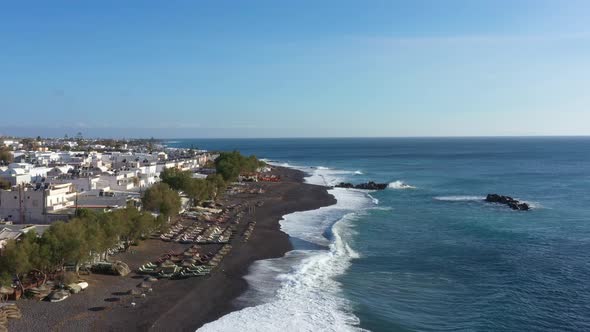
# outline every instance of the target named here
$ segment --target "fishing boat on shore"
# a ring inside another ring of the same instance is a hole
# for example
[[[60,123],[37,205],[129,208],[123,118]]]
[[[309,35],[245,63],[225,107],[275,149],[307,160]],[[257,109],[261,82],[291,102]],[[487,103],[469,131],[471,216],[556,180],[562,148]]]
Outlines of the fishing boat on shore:
[[[70,296],[70,292],[66,290],[55,290],[57,291],[53,291],[48,297],[49,302],[60,302],[66,299]]]

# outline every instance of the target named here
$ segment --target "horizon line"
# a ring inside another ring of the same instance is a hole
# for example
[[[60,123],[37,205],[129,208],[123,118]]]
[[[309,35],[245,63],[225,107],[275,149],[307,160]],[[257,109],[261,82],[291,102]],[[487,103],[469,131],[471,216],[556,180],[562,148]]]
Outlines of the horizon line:
[[[481,138],[590,138],[590,134],[555,135],[548,134],[550,135],[447,135],[433,135],[431,136],[425,135],[390,136],[277,136],[255,137],[246,137],[242,136],[230,137],[158,137],[139,136],[135,137],[113,136],[95,136],[83,137],[83,139],[143,139],[166,140],[184,140],[197,139],[210,140],[255,139],[261,140],[266,139],[377,139],[400,138]],[[0,138],[4,137],[21,138],[31,138],[36,136],[2,135],[0,132]],[[49,139],[62,139],[65,137],[55,136],[46,136],[40,138]],[[73,135],[72,137],[68,137],[68,139],[77,139]]]

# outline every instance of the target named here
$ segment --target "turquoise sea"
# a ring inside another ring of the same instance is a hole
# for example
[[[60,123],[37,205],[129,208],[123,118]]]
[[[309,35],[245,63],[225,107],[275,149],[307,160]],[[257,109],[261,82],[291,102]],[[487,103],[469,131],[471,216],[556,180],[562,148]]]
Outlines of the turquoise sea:
[[[352,330],[389,331],[590,331],[590,138],[382,138],[348,139],[212,139],[170,140],[167,144],[173,147],[197,147],[210,150],[239,150],[246,154],[254,154],[271,162],[301,169],[309,174],[307,182],[328,185],[341,181],[362,182],[373,180],[390,184],[387,190],[376,192],[336,189],[329,191],[339,200],[336,205],[318,210],[287,215],[281,223],[283,230],[291,235],[296,249],[282,258],[258,262],[252,266],[248,279],[251,288],[236,302],[244,308],[205,326],[202,331],[240,330],[245,331],[339,331]],[[511,211],[508,207],[482,202],[487,193],[505,194],[532,204],[533,210],[526,212]]]

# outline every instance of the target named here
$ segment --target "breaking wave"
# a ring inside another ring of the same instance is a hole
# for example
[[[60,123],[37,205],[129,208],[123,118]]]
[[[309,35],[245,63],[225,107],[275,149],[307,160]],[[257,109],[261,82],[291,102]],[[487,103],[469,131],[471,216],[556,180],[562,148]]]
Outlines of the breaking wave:
[[[388,184],[388,188],[391,189],[415,189],[415,187],[407,184],[402,181],[398,180]]]
[[[358,326],[360,322],[353,312],[351,304],[341,296],[341,285],[335,278],[344,273],[354,259],[359,258],[359,254],[353,249],[353,225],[361,211],[374,207],[379,202],[362,191],[335,188],[328,191],[337,199],[337,204],[311,211],[296,212],[284,216],[281,222],[281,229],[293,238],[328,249],[319,249],[297,248],[281,258],[259,261],[253,264],[246,278],[249,284],[249,290],[236,301],[247,307],[224,316],[216,321],[204,325],[199,331],[226,331],[235,330],[237,326],[242,332],[257,331],[363,331]],[[340,181],[344,171],[316,167],[306,169],[310,174],[305,180],[309,183],[324,185]]]
[[[482,196],[438,196],[433,198],[435,199],[433,200],[444,201],[482,201],[486,198]]]

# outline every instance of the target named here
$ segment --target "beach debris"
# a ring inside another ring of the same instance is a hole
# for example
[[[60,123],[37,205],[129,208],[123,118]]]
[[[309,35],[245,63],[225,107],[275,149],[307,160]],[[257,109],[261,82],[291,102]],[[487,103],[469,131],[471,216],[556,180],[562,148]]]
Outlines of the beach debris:
[[[20,309],[13,303],[0,303],[0,332],[4,331],[8,331],[7,324],[8,326],[8,319],[21,319],[22,315]]]
[[[44,284],[37,287],[30,288],[25,291],[25,296],[29,298],[35,299],[39,301],[40,301],[47,297],[51,292],[51,288],[46,285],[48,284]]]
[[[1,307],[0,308],[0,315],[4,316],[8,319],[18,319],[22,318],[22,314],[20,310],[16,304],[14,303],[0,303]]]

